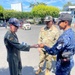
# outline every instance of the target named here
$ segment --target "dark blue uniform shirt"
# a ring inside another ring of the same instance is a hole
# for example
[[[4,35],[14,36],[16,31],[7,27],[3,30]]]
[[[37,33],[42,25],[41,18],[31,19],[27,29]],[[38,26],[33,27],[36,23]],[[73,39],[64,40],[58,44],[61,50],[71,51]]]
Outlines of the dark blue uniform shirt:
[[[44,48],[46,51],[47,52],[50,54],[55,55],[57,55],[56,70],[56,75],[68,75],[67,71],[68,72],[70,72],[70,71],[73,66],[73,58],[72,58],[74,53],[73,50],[74,52],[75,40],[75,35],[74,31],[70,28],[69,29],[63,32],[63,33],[58,39],[56,43],[52,48],[45,46],[44,47]],[[69,52],[69,51],[73,54],[70,56],[70,60],[67,62],[63,62],[62,59],[63,59],[62,54],[64,52]]]

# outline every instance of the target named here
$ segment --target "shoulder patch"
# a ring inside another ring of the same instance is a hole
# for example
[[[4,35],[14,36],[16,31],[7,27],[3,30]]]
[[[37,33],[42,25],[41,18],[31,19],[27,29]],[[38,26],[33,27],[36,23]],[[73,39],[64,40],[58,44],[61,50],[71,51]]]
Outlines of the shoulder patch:
[[[9,40],[13,40],[13,37],[12,37],[10,38],[9,39]]]

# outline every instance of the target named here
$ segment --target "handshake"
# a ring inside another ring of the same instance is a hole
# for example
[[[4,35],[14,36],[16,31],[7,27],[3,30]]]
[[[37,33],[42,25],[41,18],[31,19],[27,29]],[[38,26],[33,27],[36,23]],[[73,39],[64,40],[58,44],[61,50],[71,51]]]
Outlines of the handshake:
[[[30,45],[30,48],[43,48],[45,45],[42,43],[38,44]],[[23,42],[22,41],[22,45],[27,45],[27,43]]]
[[[45,45],[41,43],[42,44],[35,44],[30,46],[30,48],[43,48]]]

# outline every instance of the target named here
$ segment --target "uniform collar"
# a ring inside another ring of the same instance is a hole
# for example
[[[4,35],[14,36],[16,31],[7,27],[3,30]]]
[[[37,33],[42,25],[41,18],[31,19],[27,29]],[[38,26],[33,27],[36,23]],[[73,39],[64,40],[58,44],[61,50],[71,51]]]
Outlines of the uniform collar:
[[[49,29],[47,26],[43,29],[47,30],[52,31],[54,26],[53,24]]]

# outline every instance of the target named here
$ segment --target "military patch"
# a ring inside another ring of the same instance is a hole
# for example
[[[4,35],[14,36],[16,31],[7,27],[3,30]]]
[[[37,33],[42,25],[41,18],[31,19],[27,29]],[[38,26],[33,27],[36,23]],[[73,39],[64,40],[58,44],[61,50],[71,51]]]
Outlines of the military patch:
[[[9,39],[9,40],[13,40],[13,37],[12,37],[10,38]]]
[[[62,44],[58,44],[57,48],[59,51],[62,47]]]

